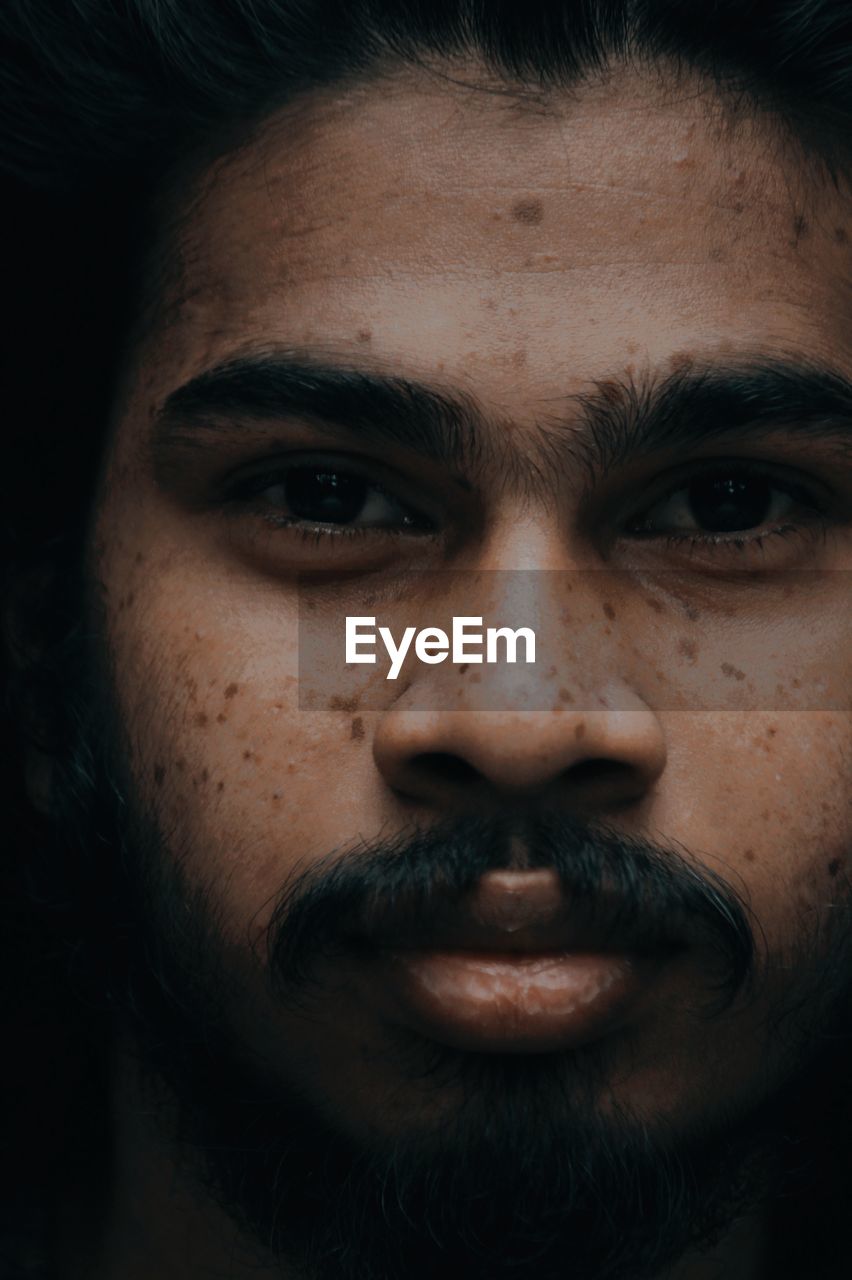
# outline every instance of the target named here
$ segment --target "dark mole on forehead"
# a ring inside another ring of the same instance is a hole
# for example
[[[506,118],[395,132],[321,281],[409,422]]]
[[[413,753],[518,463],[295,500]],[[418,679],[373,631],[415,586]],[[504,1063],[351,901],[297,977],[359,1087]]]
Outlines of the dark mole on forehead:
[[[351,733],[350,735],[353,740],[359,740],[364,738],[364,732],[363,719],[360,717],[354,717],[351,722]]]
[[[512,216],[516,221],[530,225],[537,225],[543,220],[544,210],[542,202],[534,197],[517,200],[512,206],[511,211]]]

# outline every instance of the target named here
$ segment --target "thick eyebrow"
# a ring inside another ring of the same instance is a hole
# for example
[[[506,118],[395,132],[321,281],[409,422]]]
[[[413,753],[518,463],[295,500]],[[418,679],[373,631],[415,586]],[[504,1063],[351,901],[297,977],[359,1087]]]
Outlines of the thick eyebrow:
[[[626,462],[664,450],[685,450],[716,440],[745,437],[752,441],[769,432],[788,427],[797,438],[835,444],[845,456],[852,452],[852,379],[837,370],[804,358],[752,358],[728,365],[688,363],[664,377],[597,381],[590,391],[571,396],[572,414],[581,420],[585,429],[569,440],[563,439],[564,411],[541,418],[540,427],[551,446],[581,462],[595,475],[613,470]]]
[[[231,431],[245,421],[279,422],[292,417],[348,432],[369,443],[402,447],[458,470],[475,466],[479,446],[488,438],[480,411],[473,399],[458,391],[448,392],[402,377],[322,363],[281,353],[233,358],[203,373],[169,394],[157,416],[154,446],[171,442],[188,445],[212,430]]]
[[[534,430],[551,465],[581,464],[597,477],[625,463],[662,450],[687,450],[720,437],[755,436],[781,427],[852,450],[852,381],[839,371],[803,358],[765,359],[751,357],[732,364],[688,364],[668,375],[597,381],[586,391],[539,403]],[[523,460],[514,456],[506,435],[474,397],[462,391],[442,389],[403,377],[326,363],[284,352],[236,356],[202,373],[171,393],[156,416],[154,447],[195,446],[211,433],[239,431],[242,422],[276,422],[295,417],[349,433],[370,444],[402,447],[458,471],[468,471],[487,458],[497,460],[503,469],[523,468]]]

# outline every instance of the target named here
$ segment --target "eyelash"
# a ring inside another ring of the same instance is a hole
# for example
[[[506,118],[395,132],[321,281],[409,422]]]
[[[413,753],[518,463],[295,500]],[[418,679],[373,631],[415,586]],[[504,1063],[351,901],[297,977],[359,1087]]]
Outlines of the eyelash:
[[[824,526],[811,526],[790,524],[749,538],[737,537],[721,537],[717,535],[686,533],[665,535],[665,546],[692,551],[705,549],[708,545],[742,553],[753,549],[760,550],[769,539],[777,537],[792,537],[812,535],[825,536],[826,531]]]
[[[802,507],[802,516],[796,523],[789,522],[774,528],[748,535],[690,531],[659,533],[647,532],[646,537],[651,540],[661,541],[665,547],[689,555],[696,554],[709,549],[721,555],[730,554],[735,555],[762,551],[768,541],[778,538],[827,538],[828,530],[823,506],[803,485],[779,478],[768,464],[763,466],[743,460],[732,459],[727,465],[731,472],[725,471],[725,460],[715,461],[714,466],[683,475],[677,484],[673,482],[646,511],[687,488],[694,480],[736,472],[740,475],[768,479],[774,490],[784,493]],[[633,536],[642,538],[642,530],[633,530]]]
[[[386,536],[397,536],[408,531],[401,529],[378,529],[372,526],[357,526],[307,525],[297,517],[276,517],[265,514],[264,518],[276,528],[286,528],[292,530],[304,543],[317,545],[329,538],[344,540],[356,540],[360,538],[372,536],[379,532]]]
[[[828,529],[820,504],[801,487],[772,476],[771,469],[737,460],[730,463],[740,474],[769,477],[774,488],[798,500],[808,511],[802,520],[748,536],[691,531],[660,533],[649,530],[643,537],[661,543],[666,548],[691,555],[710,550],[719,555],[739,555],[763,551],[767,542],[779,537],[792,538],[801,537],[826,538]],[[377,535],[397,537],[424,532],[423,528],[359,525],[309,524],[301,517],[278,514],[254,501],[265,489],[280,481],[287,468],[281,468],[264,473],[257,473],[235,486],[228,495],[228,501],[245,509],[252,509],[270,526],[287,531],[304,545],[317,547],[331,539],[338,543],[368,539]],[[671,497],[706,472],[696,471],[683,476],[656,499],[652,507]],[[378,482],[368,480],[371,489],[384,493],[403,505],[393,492]],[[643,538],[642,531],[630,530],[632,538]],[[337,467],[341,472],[347,469],[342,461]],[[330,469],[336,464],[328,463]]]

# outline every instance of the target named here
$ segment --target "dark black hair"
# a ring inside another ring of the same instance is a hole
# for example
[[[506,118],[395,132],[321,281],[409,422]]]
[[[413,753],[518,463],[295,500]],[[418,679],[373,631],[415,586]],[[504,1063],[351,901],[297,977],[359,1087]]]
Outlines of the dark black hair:
[[[849,139],[852,107],[852,13],[846,0],[587,0],[222,0],[215,5],[173,0],[7,0],[0,13],[0,33],[6,50],[2,72],[3,135],[0,144],[1,167],[29,182],[76,187],[89,175],[156,169],[191,136],[250,119],[312,87],[360,76],[383,63],[471,53],[508,78],[537,85],[569,84],[615,58],[672,58],[763,100],[791,118],[817,126],[823,136]]]

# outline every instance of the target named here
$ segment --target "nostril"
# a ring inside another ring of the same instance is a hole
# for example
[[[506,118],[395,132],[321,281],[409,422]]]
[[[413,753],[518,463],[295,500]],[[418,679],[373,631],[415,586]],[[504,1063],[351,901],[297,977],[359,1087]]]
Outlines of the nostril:
[[[613,805],[632,804],[644,794],[646,783],[641,771],[624,762],[601,757],[577,762],[564,774],[564,781],[567,786],[567,794],[572,795],[575,804]]]
[[[579,761],[567,770],[567,775],[573,782],[582,783],[619,780],[632,772],[630,766],[622,762],[604,758],[593,758]]]
[[[452,753],[444,752],[428,752],[417,755],[412,762],[417,769],[425,771],[433,777],[445,782],[462,783],[467,783],[478,780],[481,776],[478,770],[461,757]]]

